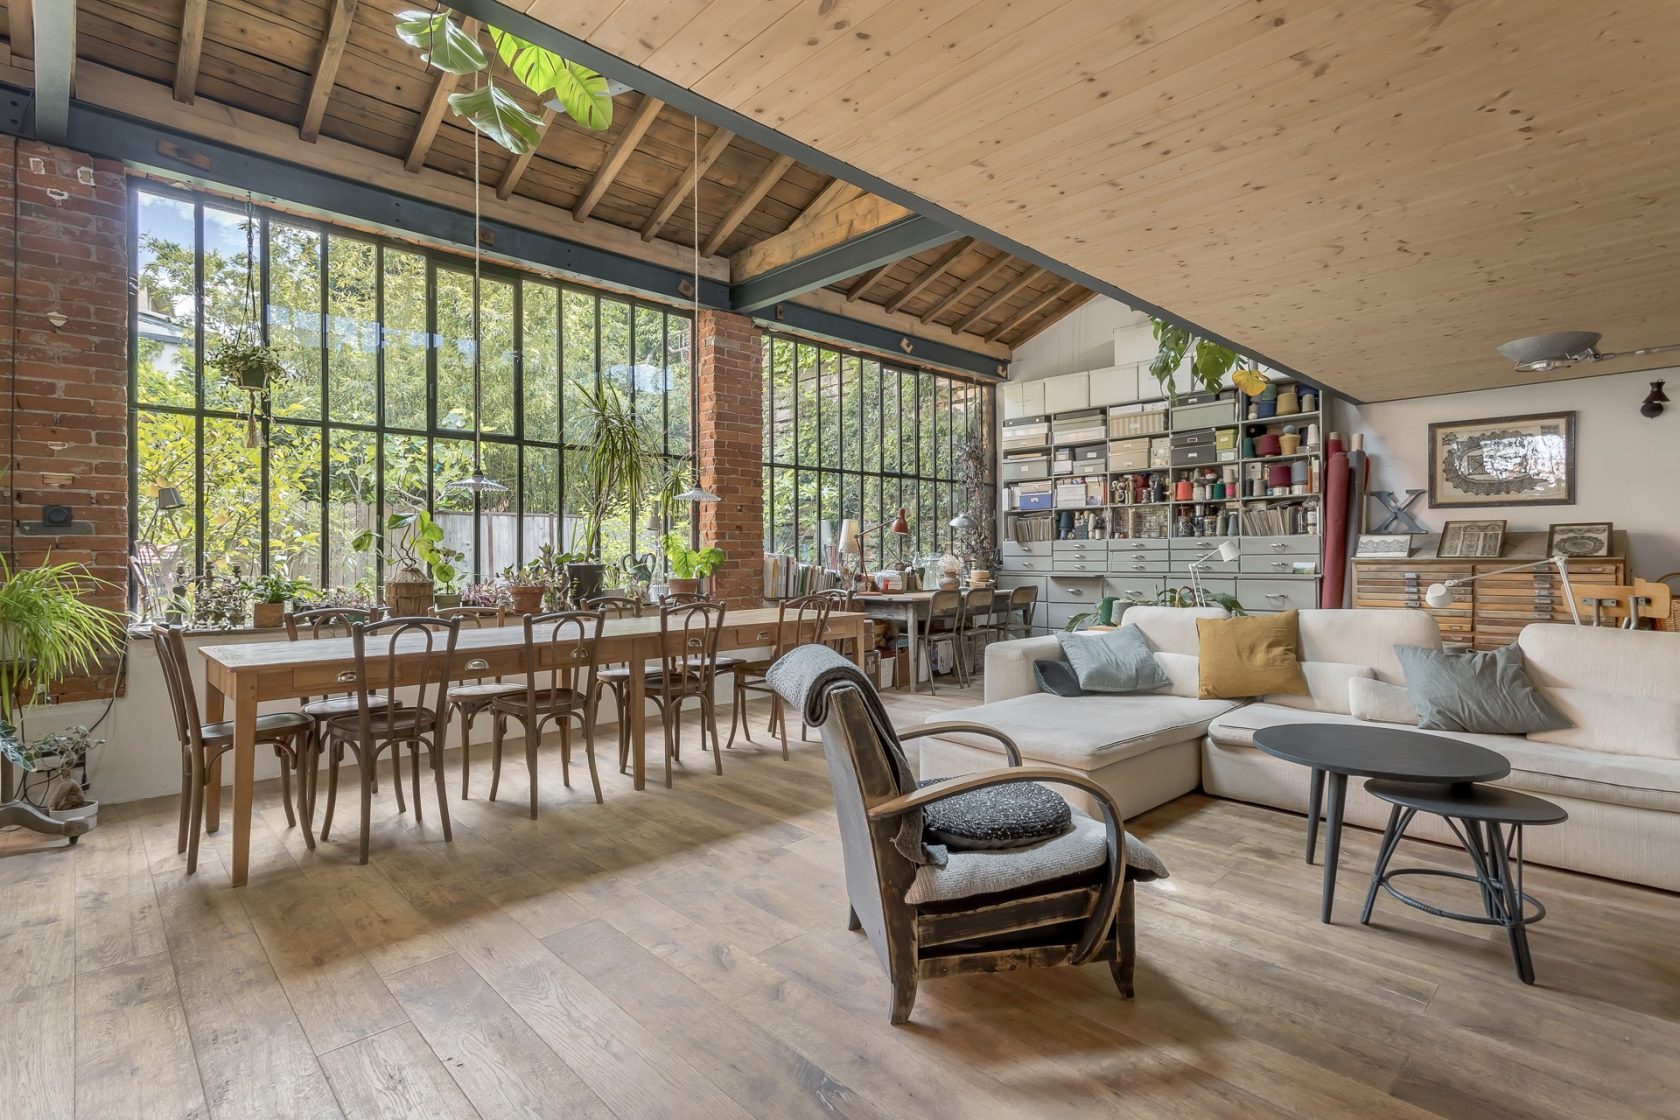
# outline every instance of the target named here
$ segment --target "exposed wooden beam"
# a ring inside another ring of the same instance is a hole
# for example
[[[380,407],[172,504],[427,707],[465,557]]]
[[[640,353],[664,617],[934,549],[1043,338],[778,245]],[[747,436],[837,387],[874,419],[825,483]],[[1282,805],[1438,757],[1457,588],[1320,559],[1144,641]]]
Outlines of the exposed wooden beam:
[[[795,161],[791,156],[777,155],[755,183],[741,197],[708,238],[701,252],[708,257],[715,255],[727,239],[793,165]]]
[[[586,190],[573,209],[573,218],[578,221],[586,219],[597,205],[664,106],[664,102],[651,96],[645,96],[634,117],[615,140]]]
[[[848,303],[855,302],[884,277],[887,273],[898,261],[889,261],[863,274],[847,291],[845,297]]]
[[[184,0],[173,91],[176,100],[188,104],[194,101],[201,57],[208,0]]]
[[[12,0],[9,6],[10,50],[14,58],[35,58],[34,16],[33,12],[34,0]]]
[[[545,106],[541,118],[538,141],[507,164],[496,189],[497,198],[503,200],[510,198],[517,184],[535,156],[542,140],[557,114],[555,110]]]
[[[986,336],[987,341],[995,342],[1078,287],[1075,281],[1067,281],[1045,293],[1008,319]]]
[[[961,333],[973,324],[982,320],[991,312],[1045,274],[1045,269],[1035,266],[1008,283],[965,315],[952,327],[953,333]]]
[[[920,317],[920,321],[925,324],[931,322],[950,307],[956,305],[977,287],[988,280],[1002,270],[1012,258],[1008,252],[1000,252],[998,256],[985,265],[978,268],[974,274],[960,284],[950,293],[931,307]]]
[[[859,295],[892,264],[950,240],[952,234],[944,227],[918,215],[909,215],[887,224],[865,230],[854,237],[814,243],[805,254],[787,259],[771,258],[783,262],[756,274],[744,275],[740,268],[752,249],[737,253],[732,263],[731,304],[738,311],[754,310],[823,289],[844,279],[866,273],[852,288]],[[771,240],[781,240],[789,235],[785,233]]]
[[[1016,339],[1017,343],[1042,332],[1095,297],[1098,293],[1090,289],[1086,289],[1072,299],[1055,308],[1051,312],[1032,324],[1029,333]]]
[[[648,241],[653,238],[692,191],[693,184],[702,177],[733,140],[735,135],[732,131],[720,128],[713,133],[699,153],[698,160],[692,163],[667,192],[641,229],[641,240]]]
[[[809,220],[855,199],[864,193],[863,189],[836,178],[831,181],[796,218],[794,224]]]
[[[318,138],[321,124],[352,25],[358,0],[332,0],[327,31],[318,58],[299,131],[300,138],[311,143]]]
[[[775,269],[812,256],[914,216],[906,208],[873,195],[863,195],[829,211],[810,218],[800,217],[785,231],[755,243],[735,254],[732,260],[732,282],[741,283]],[[857,266],[870,269],[885,261],[883,257]],[[918,248],[905,250],[909,253],[923,251]],[[854,273],[839,273],[837,279]]]
[[[972,237],[965,237],[958,240],[940,258],[885,305],[888,311],[896,312],[946,271],[950,266],[976,243],[976,239]]]
[[[417,171],[422,167],[440,126],[444,115],[448,110],[448,98],[454,91],[458,81],[457,75],[439,71],[435,77],[432,92],[410,145],[404,165],[409,172]],[[470,37],[477,39],[480,25],[476,19],[467,18],[462,21],[462,29]]]
[[[67,137],[70,102],[76,66],[76,5],[70,0],[48,0],[34,5],[30,14],[34,41],[34,115],[36,136],[50,143],[63,143]]]

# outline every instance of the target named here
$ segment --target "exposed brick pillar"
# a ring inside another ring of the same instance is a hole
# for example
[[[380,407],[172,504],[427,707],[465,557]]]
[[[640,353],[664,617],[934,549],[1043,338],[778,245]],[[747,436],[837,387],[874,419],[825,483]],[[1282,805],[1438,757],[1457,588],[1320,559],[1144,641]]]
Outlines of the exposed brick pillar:
[[[712,579],[712,593],[736,610],[762,605],[763,498],[762,489],[762,405],[763,381],[760,332],[747,317],[722,311],[700,311],[697,325],[697,455],[701,484],[723,500],[699,505],[699,534],[701,545],[716,545],[728,553],[728,561]]]
[[[0,451],[8,468],[0,542],[14,565],[78,561],[111,585],[98,601],[117,611],[125,610],[128,581],[128,320],[127,201],[121,165],[37,142],[5,138],[0,156],[0,231],[0,299],[0,373],[7,390],[0,399]],[[57,534],[20,531],[17,524],[38,525],[46,505],[70,505],[77,527],[90,524],[93,532]],[[89,679],[62,682],[53,689],[58,700],[94,699],[110,695],[115,666]]]

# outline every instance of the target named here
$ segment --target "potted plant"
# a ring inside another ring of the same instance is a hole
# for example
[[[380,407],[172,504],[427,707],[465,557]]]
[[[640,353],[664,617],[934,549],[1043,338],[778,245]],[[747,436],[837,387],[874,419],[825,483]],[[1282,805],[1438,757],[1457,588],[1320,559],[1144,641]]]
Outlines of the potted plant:
[[[0,719],[11,723],[14,707],[68,674],[96,668],[102,656],[119,651],[124,640],[122,616],[92,601],[111,585],[91,575],[81,563],[44,564],[15,570],[5,556],[0,553]]]
[[[681,535],[671,531],[661,539],[670,572],[667,582],[669,595],[698,594],[702,581],[716,571],[726,561],[726,555],[720,548],[710,547],[698,550],[691,549]]]
[[[506,585],[498,582],[468,584],[462,591],[460,597],[460,605],[471,607],[496,607],[510,610],[513,606],[513,600]]]
[[[397,617],[411,617],[427,614],[434,604],[433,578],[426,570],[429,556],[445,564],[443,553],[460,554],[439,547],[444,535],[442,527],[424,510],[394,514],[389,515],[382,533],[371,529],[365,530],[353,538],[351,548],[364,553],[380,545],[390,569],[385,586],[386,606]]]
[[[434,593],[435,604],[440,608],[459,607],[463,602],[460,590],[462,574],[459,566],[465,558],[464,553],[432,541],[423,539],[419,550],[421,557],[427,564],[439,588]]]
[[[547,589],[547,582],[543,574],[530,564],[522,566],[508,566],[502,573],[514,612],[523,615],[540,614]]]
[[[60,820],[83,819],[91,829],[97,822],[98,801],[87,798],[82,781],[74,775],[77,770],[85,771],[87,754],[105,743],[104,739],[94,740],[86,726],[73,726],[60,733],[46,736],[28,745],[24,750],[26,769],[45,775],[45,791],[41,802],[51,817]]]
[[[311,588],[304,582],[291,579],[283,575],[270,573],[262,576],[246,585],[251,602],[251,617],[253,627],[260,629],[275,628],[282,625],[284,612],[288,603],[304,600]]]
[[[261,341],[257,333],[249,328],[242,328],[222,338],[208,356],[209,363],[221,372],[222,377],[230,386],[254,394],[264,393],[288,378],[290,373],[281,360],[277,348]]]
[[[598,594],[604,582],[605,565],[600,561],[602,527],[615,512],[625,509],[645,495],[660,475],[659,458],[648,433],[641,427],[629,401],[613,383],[603,380],[597,386],[576,380],[579,406],[572,411],[574,442],[585,449],[583,467],[585,504],[579,557],[568,564],[567,572],[574,597],[580,601]]]
[[[1223,387],[1224,378],[1238,362],[1239,356],[1235,351],[1210,339],[1197,336],[1185,327],[1159,319],[1153,319],[1152,330],[1158,345],[1157,353],[1150,363],[1149,370],[1159,383],[1165,396],[1176,403],[1177,395],[1174,379],[1187,354],[1191,360],[1190,372],[1195,383],[1209,392],[1216,392]]]

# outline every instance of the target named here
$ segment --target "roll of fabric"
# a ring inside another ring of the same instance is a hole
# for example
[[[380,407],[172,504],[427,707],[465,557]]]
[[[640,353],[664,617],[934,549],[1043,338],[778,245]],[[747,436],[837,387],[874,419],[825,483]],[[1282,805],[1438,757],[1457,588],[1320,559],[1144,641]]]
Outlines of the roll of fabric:
[[[1323,522],[1325,568],[1321,591],[1320,607],[1332,609],[1341,608],[1345,587],[1345,558],[1348,539],[1348,510],[1349,464],[1347,452],[1340,450],[1340,438],[1332,438],[1337,451],[1326,461],[1324,483]]]

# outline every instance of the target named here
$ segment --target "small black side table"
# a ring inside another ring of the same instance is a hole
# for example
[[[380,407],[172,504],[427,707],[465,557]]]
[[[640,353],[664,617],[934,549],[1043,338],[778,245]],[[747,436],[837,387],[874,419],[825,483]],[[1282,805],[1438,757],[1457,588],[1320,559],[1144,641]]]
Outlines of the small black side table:
[[[1348,776],[1421,782],[1465,784],[1502,778],[1510,772],[1509,761],[1492,750],[1442,736],[1390,728],[1328,723],[1279,724],[1255,732],[1254,743],[1261,751],[1311,769],[1306,861],[1313,862],[1321,806],[1324,802],[1326,778],[1329,786],[1321,910],[1321,922],[1331,922]]]
[[[1539,797],[1496,787],[1478,785],[1460,786],[1377,780],[1366,783],[1366,792],[1393,805],[1362,912],[1361,924],[1369,924],[1379,886],[1404,904],[1434,915],[1471,923],[1501,926],[1507,931],[1517,972],[1523,983],[1534,984],[1533,964],[1525,927],[1541,920],[1547,911],[1541,902],[1523,891],[1523,826],[1562,823],[1569,816],[1563,808]],[[1474,874],[1431,868],[1403,868],[1388,872],[1387,866],[1411,819],[1420,811],[1444,817],[1470,857]],[[1485,914],[1477,915],[1444,910],[1407,895],[1393,885],[1393,880],[1403,875],[1434,876],[1478,883]]]

